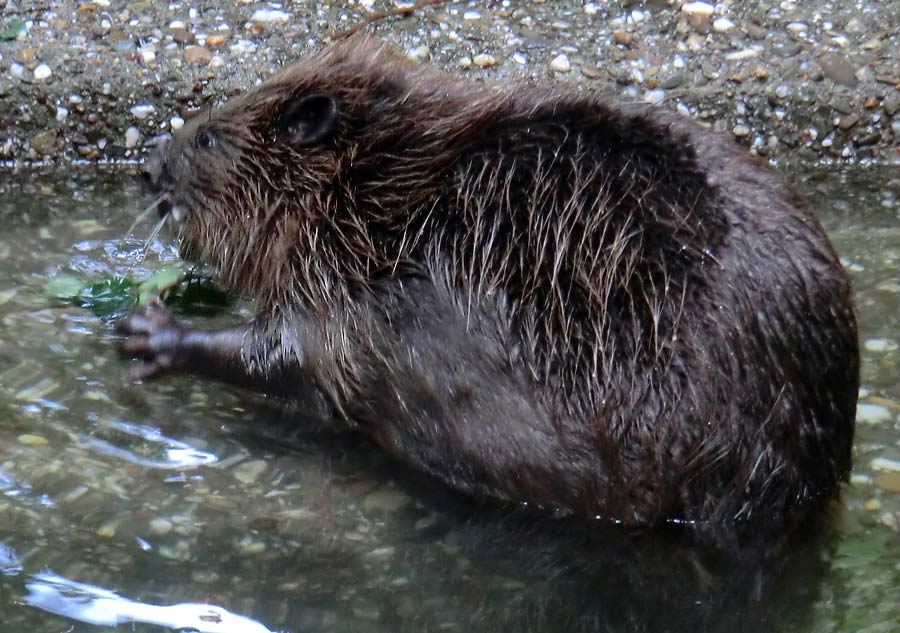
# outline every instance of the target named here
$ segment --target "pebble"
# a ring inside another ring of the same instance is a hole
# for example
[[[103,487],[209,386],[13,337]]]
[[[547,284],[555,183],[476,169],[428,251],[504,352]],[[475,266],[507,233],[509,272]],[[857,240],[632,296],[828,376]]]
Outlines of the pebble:
[[[713,15],[715,9],[713,5],[705,2],[688,2],[682,6],[681,11],[688,15],[695,16],[701,16],[705,17]]]
[[[42,436],[34,434],[22,434],[17,437],[18,442],[28,446],[45,446],[48,444],[48,440]]]
[[[178,116],[173,116],[170,120],[170,126],[173,130],[177,130],[183,127],[185,122],[184,119]]]
[[[569,72],[571,69],[571,64],[567,55],[563,54],[559,54],[551,61],[550,65],[551,69],[557,72]]]
[[[174,527],[170,520],[161,517],[157,517],[152,520],[149,525],[151,532],[156,535],[165,535],[171,533]]]
[[[57,106],[56,111],[56,118],[55,116],[57,122],[61,123],[65,122],[69,114],[69,110],[65,107],[61,106]]]
[[[268,464],[263,460],[252,460],[241,464],[234,468],[233,473],[234,477],[243,484],[248,485],[255,483],[261,474],[268,468]]]
[[[644,101],[654,105],[658,105],[664,101],[665,97],[665,90],[660,89],[648,90],[644,95]]]
[[[283,24],[289,22],[292,17],[290,13],[281,10],[273,9],[257,9],[250,18],[250,21],[260,23],[276,23]]]
[[[729,61],[740,61],[755,58],[759,56],[759,50],[755,49],[744,49],[730,52],[725,55],[725,59]]]
[[[156,61],[156,52],[154,47],[148,45],[146,46],[142,46],[139,50],[142,60],[145,65],[148,65]]]
[[[17,62],[13,62],[10,66],[10,74],[13,78],[21,80],[25,74],[25,67],[21,64]]]
[[[470,10],[466,10],[463,15],[463,19],[469,21],[477,20],[481,19],[481,15],[478,11]]]
[[[140,130],[136,127],[132,126],[126,129],[125,136],[125,144],[126,148],[130,149],[134,148],[137,144],[140,138]]]
[[[893,134],[896,141],[900,140],[900,120],[896,120],[891,122],[891,129]]]
[[[837,125],[838,128],[843,131],[847,131],[853,128],[859,121],[860,117],[855,114],[848,114],[841,118]]]
[[[858,79],[855,74],[855,69],[844,56],[834,54],[824,56],[819,61],[820,67],[825,77],[836,83],[850,87],[856,87],[858,84]]]
[[[898,349],[898,343],[892,340],[885,338],[874,338],[865,340],[864,347],[867,351],[878,352],[883,352],[894,351]]]
[[[363,509],[367,511],[373,511],[389,513],[394,513],[406,506],[410,501],[410,497],[404,493],[398,490],[390,488],[381,488],[366,496],[362,504]]]
[[[747,126],[743,125],[738,125],[733,128],[732,132],[733,132],[734,136],[739,137],[746,137],[750,135],[751,131]]]
[[[489,54],[479,54],[473,57],[472,61],[476,66],[484,68],[485,67],[491,67],[497,64],[495,57]]]
[[[874,458],[870,463],[870,467],[874,470],[895,473],[900,473],[900,460],[882,457]]]
[[[51,129],[40,132],[32,137],[31,142],[31,146],[36,152],[42,156],[46,156],[52,153],[56,150],[56,143],[58,135],[56,129]]]
[[[184,59],[187,63],[200,64],[206,64],[210,62],[212,58],[212,53],[208,48],[201,46],[196,46],[192,45],[186,47],[183,55]]]
[[[874,479],[874,485],[882,490],[893,493],[900,493],[900,472],[888,472],[877,475]]]
[[[717,18],[713,23],[713,30],[719,32],[726,32],[730,30],[735,27],[735,23],[727,18]]]
[[[46,81],[51,77],[52,73],[50,66],[45,63],[41,63],[33,70],[34,79],[37,81]]]
[[[429,59],[431,54],[431,49],[427,46],[423,45],[410,49],[407,54],[408,58],[414,61],[423,61]]]
[[[857,404],[856,421],[863,424],[877,424],[892,420],[893,416],[888,408],[881,405],[869,403],[861,403]]]
[[[156,112],[155,107],[151,104],[142,104],[134,106],[130,109],[131,114],[138,120],[143,120],[147,118]]]

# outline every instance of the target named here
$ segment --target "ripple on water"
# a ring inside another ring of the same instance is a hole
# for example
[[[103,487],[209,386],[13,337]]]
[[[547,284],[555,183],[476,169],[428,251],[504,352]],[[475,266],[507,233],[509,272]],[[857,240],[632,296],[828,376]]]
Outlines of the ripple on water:
[[[79,434],[78,438],[81,444],[99,453],[137,465],[156,469],[175,470],[187,469],[216,462],[218,458],[213,454],[199,449],[185,442],[163,435],[160,430],[150,425],[121,421],[109,421],[95,426],[94,435]],[[110,439],[103,439],[103,434]]]

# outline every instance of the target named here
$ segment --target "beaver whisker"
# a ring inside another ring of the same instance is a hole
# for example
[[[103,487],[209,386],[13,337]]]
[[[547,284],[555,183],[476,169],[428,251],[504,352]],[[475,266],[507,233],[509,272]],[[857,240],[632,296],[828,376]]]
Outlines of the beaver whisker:
[[[125,233],[125,237],[127,238],[131,236],[136,226],[144,220],[161,204],[168,198],[168,192],[164,192],[159,194],[155,200],[142,211],[141,211]]]
[[[169,217],[169,214],[165,214],[155,226],[145,241],[142,250],[140,258],[136,261],[141,264],[146,258],[152,245],[152,242],[156,239]]]

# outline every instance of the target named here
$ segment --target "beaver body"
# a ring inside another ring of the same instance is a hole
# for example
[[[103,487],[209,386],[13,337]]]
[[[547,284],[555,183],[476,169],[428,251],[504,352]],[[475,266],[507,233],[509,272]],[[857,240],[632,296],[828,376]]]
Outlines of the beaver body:
[[[620,105],[561,86],[478,86],[415,67],[370,41],[352,41],[309,57],[206,116],[193,119],[148,161],[146,171],[182,238],[200,258],[216,265],[227,286],[256,300],[258,315],[234,331],[203,332],[182,327],[158,307],[123,321],[124,348],[141,359],[139,376],[188,370],[287,395],[319,414],[347,422],[408,463],[467,494],[633,524],[678,520],[734,521],[781,517],[830,497],[849,470],[858,381],[857,333],[847,278],[819,224],[772,170],[751,161],[738,146],[680,117],[645,107]]]

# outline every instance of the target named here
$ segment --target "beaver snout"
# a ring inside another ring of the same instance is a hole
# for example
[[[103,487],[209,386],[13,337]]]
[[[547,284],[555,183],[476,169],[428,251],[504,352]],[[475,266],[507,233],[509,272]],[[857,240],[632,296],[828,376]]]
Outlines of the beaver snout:
[[[172,135],[164,134],[149,140],[146,146],[152,150],[143,163],[140,174],[140,178],[144,191],[157,195],[163,194],[163,198],[158,207],[159,215],[164,216],[171,209],[171,204],[165,198],[165,194],[172,189],[173,180],[167,165],[167,153]]]

